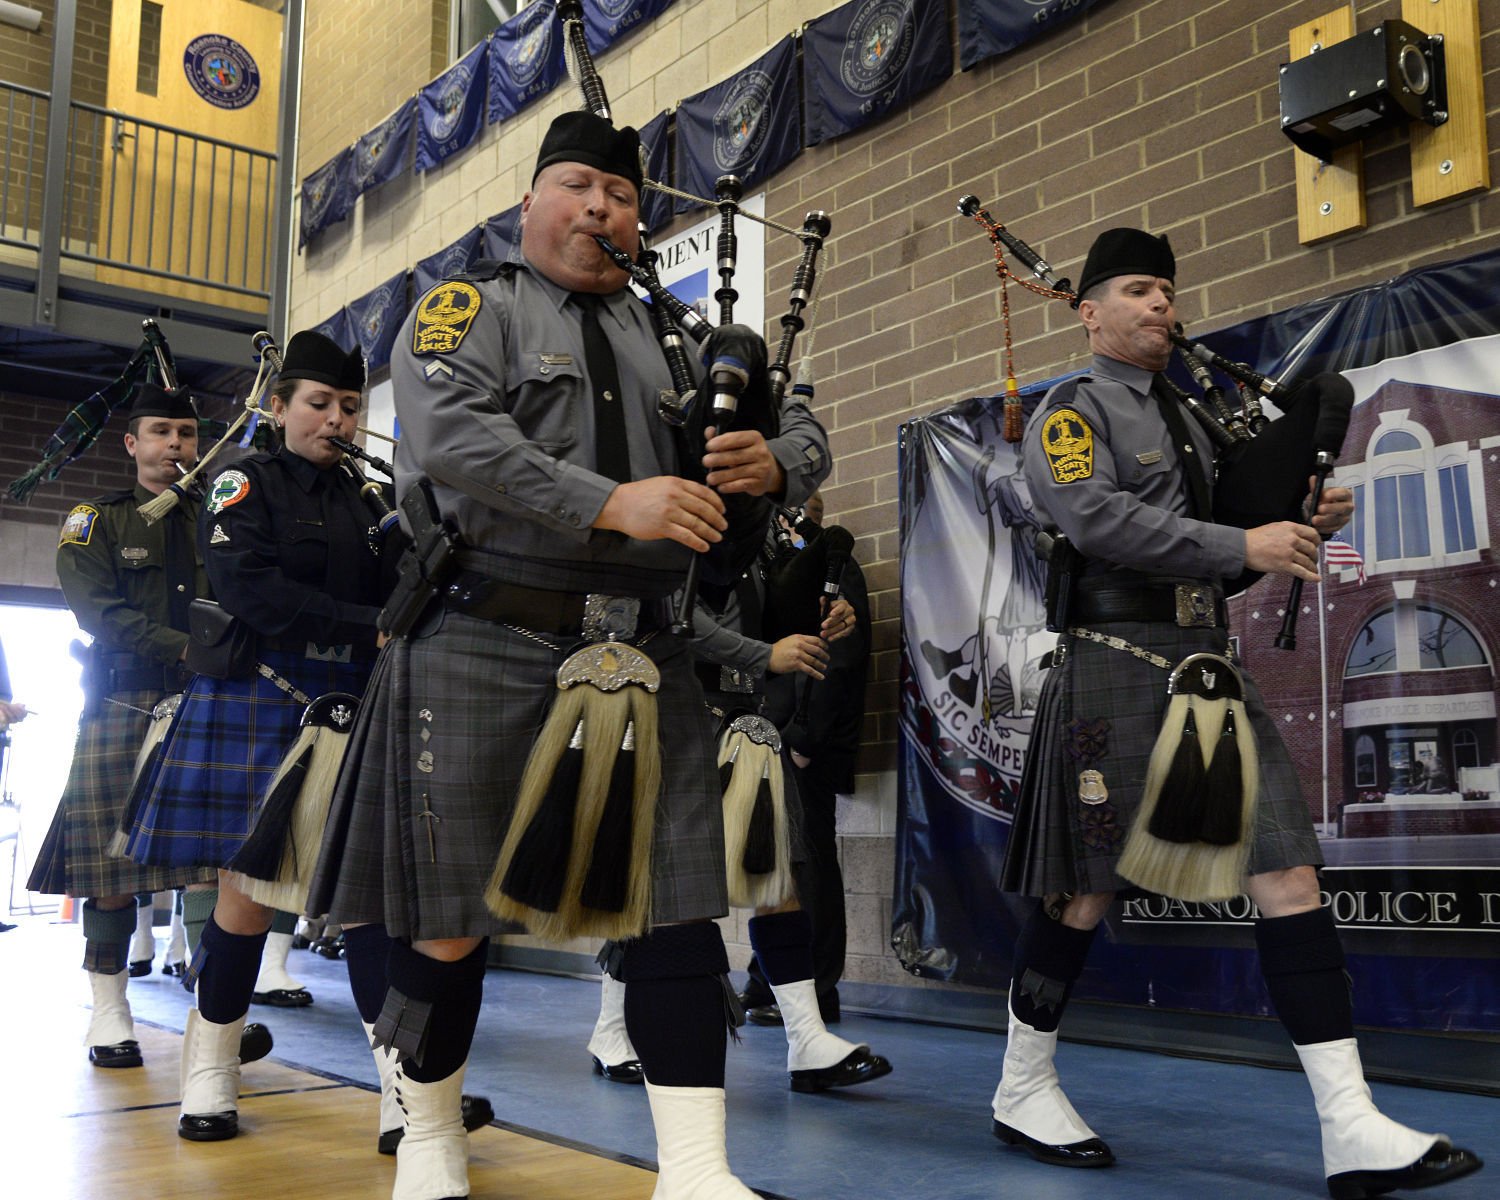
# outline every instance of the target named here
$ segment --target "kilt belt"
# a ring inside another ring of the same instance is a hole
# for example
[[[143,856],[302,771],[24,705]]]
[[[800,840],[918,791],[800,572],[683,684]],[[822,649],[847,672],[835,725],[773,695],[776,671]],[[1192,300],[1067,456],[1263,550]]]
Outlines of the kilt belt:
[[[1226,602],[1222,594],[1208,585],[1179,583],[1150,585],[1139,590],[1122,591],[1102,587],[1081,589],[1076,596],[1069,617],[1071,623],[1083,625],[1125,621],[1171,623],[1183,628],[1227,628]]]
[[[461,571],[443,594],[444,606],[474,618],[565,637],[584,637],[591,641],[609,637],[624,639],[666,628],[672,621],[671,598],[640,599],[635,597],[548,591],[504,582],[470,571]]]

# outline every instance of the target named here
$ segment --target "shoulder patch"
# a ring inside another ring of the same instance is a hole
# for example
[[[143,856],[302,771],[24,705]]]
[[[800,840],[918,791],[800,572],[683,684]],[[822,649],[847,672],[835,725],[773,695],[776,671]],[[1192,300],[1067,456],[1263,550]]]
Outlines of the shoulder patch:
[[[414,333],[413,354],[444,354],[457,350],[481,307],[480,293],[471,285],[462,281],[450,280],[438,284],[427,293],[418,305]]]
[[[82,503],[71,510],[62,527],[60,534],[59,547],[67,544],[88,545],[98,516],[98,509]]]
[[[242,471],[231,469],[218,476],[210,487],[205,506],[211,514],[217,514],[242,500],[249,495],[251,488],[248,476]]]
[[[1090,478],[1093,470],[1093,433],[1087,422],[1076,410],[1067,407],[1056,410],[1047,416],[1040,429],[1042,445],[1056,484],[1064,484]]]

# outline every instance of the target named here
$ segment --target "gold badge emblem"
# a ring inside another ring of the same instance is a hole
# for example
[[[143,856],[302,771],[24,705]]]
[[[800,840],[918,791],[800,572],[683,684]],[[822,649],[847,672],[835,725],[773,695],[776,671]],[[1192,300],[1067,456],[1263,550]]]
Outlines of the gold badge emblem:
[[[1095,805],[1104,803],[1108,798],[1108,792],[1102,773],[1094,769],[1087,769],[1080,772],[1078,777],[1079,789],[1079,798],[1084,804]]]
[[[1093,437],[1089,425],[1075,410],[1063,408],[1050,415],[1043,424],[1040,434],[1055,482],[1062,484],[1090,478],[1093,470]]]
[[[444,354],[457,350],[481,307],[481,296],[474,287],[464,282],[446,281],[435,286],[422,300],[417,311],[413,350],[417,354]]]

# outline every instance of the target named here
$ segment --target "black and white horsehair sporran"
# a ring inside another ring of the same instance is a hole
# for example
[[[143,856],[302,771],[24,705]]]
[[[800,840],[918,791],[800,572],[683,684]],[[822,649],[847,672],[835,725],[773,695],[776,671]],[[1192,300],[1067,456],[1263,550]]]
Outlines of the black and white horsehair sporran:
[[[1169,704],[1148,765],[1142,801],[1116,871],[1125,879],[1152,892],[1184,901],[1220,901],[1242,893],[1255,821],[1259,769],[1253,731],[1244,703],[1244,683],[1236,667],[1224,656],[1200,652],[1187,657],[1172,670],[1168,684]]]
[[[557,672],[558,693],[528,757],[510,824],[483,898],[494,915],[522,923],[535,936],[555,943],[579,937],[622,939],[643,935],[650,921],[654,816],[662,778],[656,694],[661,682],[657,666],[644,652],[619,640],[589,644],[569,655]]]
[[[758,715],[743,712],[730,715],[721,734],[717,759],[722,787],[728,893],[731,906],[753,908],[780,906],[794,895],[784,772],[781,758],[782,740],[773,722]]]
[[[254,901],[284,912],[301,913],[306,909],[309,884],[317,860],[334,789],[361,700],[348,692],[329,692],[307,703],[301,718],[299,733],[270,780],[248,836],[224,868],[236,874],[239,889]]]

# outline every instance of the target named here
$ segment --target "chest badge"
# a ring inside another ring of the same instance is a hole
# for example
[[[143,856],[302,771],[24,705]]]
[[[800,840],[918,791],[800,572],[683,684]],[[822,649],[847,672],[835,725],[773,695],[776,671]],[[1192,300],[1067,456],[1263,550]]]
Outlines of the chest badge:
[[[149,557],[149,552],[146,548],[138,547],[122,547],[120,551],[121,557],[126,560],[132,562],[143,561]]]

